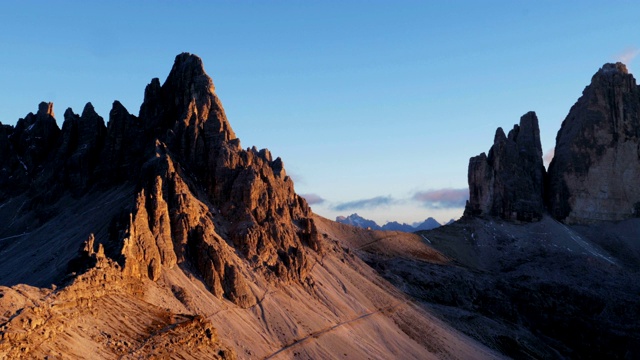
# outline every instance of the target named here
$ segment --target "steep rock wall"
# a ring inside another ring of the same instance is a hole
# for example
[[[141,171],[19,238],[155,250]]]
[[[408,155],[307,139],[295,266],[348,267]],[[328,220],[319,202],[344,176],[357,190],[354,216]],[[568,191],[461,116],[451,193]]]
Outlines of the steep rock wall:
[[[640,215],[640,91],[633,76],[629,74],[624,63],[604,65],[594,76],[563,122],[556,138],[555,156],[549,167],[548,198],[549,210],[553,216],[568,223],[584,223],[593,221],[610,220],[616,221]]]
[[[531,221],[540,219],[544,210],[543,199],[543,182],[545,171],[542,160],[542,154],[539,131],[538,120],[534,112],[529,112],[521,117],[520,124],[515,126],[506,137],[502,128],[498,128],[488,156],[484,153],[470,159],[468,177],[470,197],[465,210],[466,216],[496,216],[510,220]]]

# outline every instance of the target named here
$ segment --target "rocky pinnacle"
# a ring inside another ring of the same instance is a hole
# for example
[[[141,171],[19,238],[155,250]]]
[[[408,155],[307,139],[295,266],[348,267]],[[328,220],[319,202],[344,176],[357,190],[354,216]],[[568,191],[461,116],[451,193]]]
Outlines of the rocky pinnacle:
[[[538,120],[534,112],[529,112],[521,117],[519,125],[515,125],[507,137],[501,127],[497,129],[494,139],[494,143],[489,152],[488,156],[484,153],[470,159],[468,177],[470,192],[470,197],[465,210],[465,215],[488,216],[496,216],[506,219],[513,220],[530,221],[540,219],[543,212],[543,182],[545,171],[542,160],[542,154],[538,124]]]

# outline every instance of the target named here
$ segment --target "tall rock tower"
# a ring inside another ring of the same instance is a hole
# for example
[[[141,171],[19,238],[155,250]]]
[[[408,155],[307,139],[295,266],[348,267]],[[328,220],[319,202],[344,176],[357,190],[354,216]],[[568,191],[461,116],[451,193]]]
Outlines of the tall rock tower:
[[[468,177],[470,193],[470,198],[465,210],[465,215],[486,216],[497,216],[509,220],[532,221],[540,219],[544,210],[543,195],[543,187],[545,172],[543,164],[538,122],[535,112],[529,112],[521,117],[519,125],[515,125],[506,137],[501,127],[497,129],[494,139],[494,143],[489,152],[488,156],[483,153],[470,159]]]
[[[554,217],[567,223],[584,223],[592,221],[609,220],[617,221],[640,215],[640,90],[634,78],[622,63],[610,64],[604,65],[592,78],[591,83],[584,91],[563,122],[556,138],[555,155],[549,168],[547,200],[550,212]]]

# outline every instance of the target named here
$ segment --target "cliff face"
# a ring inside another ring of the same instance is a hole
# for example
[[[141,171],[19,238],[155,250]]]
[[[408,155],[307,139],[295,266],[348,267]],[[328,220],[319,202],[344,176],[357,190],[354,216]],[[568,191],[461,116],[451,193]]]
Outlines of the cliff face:
[[[489,215],[505,219],[531,221],[540,219],[543,213],[548,210],[553,217],[566,223],[586,223],[596,221],[617,221],[640,216],[640,105],[640,89],[623,63],[604,65],[594,76],[562,124],[556,139],[555,154],[546,177],[542,163],[538,124],[534,113],[527,113],[507,137],[502,130],[498,129],[489,155],[482,154],[470,159],[468,178],[470,190],[470,199],[464,215],[476,216]]]
[[[620,220],[640,215],[640,91],[633,76],[628,73],[624,63],[604,65],[594,76],[563,122],[556,139],[555,155],[549,169],[549,189],[548,196],[549,210],[554,217],[569,223],[581,223],[596,220]]]
[[[140,191],[131,217],[123,236],[125,245],[122,251],[126,268],[130,268],[132,273],[157,279],[163,268],[187,261],[195,266],[215,296],[224,296],[245,307],[255,304],[255,298],[248,290],[245,277],[239,270],[235,250],[255,269],[270,279],[288,282],[305,280],[309,266],[306,256],[307,249],[320,250],[319,241],[310,210],[304,199],[295,194],[292,180],[286,175],[280,158],[273,160],[268,150],[242,149],[227,120],[211,80],[205,73],[200,58],[189,54],[180,54],[169,75],[162,87],[156,78],[146,88],[139,121],[147,141],[155,141],[153,153],[142,167]],[[136,120],[125,114],[122,118],[135,124]],[[113,127],[126,129],[126,124]]]
[[[106,129],[103,118],[96,113],[90,102],[85,107],[81,116],[75,115],[71,109],[66,110],[64,116],[64,121],[62,129],[61,141],[56,158],[61,164],[56,164],[64,169],[60,173],[63,177],[62,181],[66,188],[71,189],[74,193],[79,194],[87,190],[93,172],[98,165],[100,152],[103,147],[106,134]]]
[[[177,56],[171,72],[162,86],[157,78],[147,86],[138,117],[131,115],[118,101],[114,102],[107,127],[89,103],[79,117],[68,108],[62,130],[56,125],[52,103],[41,103],[37,115],[29,114],[14,127],[4,125],[0,126],[0,181],[3,199],[26,194],[25,209],[51,204],[67,194],[78,197],[97,189],[134,182],[136,190],[129,209],[113,219],[109,237],[97,237],[96,242],[104,245],[106,255],[119,262],[129,275],[158,280],[164,270],[179,265],[194,269],[215,296],[228,298],[244,308],[257,302],[247,285],[249,273],[256,271],[272,282],[304,282],[310,266],[307,257],[308,251],[320,251],[320,242],[310,209],[304,199],[297,195],[280,159],[273,160],[268,150],[243,149],[228,122],[211,80],[197,56],[184,53]]]
[[[24,119],[19,119],[15,127],[0,124],[1,128],[0,133],[0,185],[3,185],[0,191],[0,201],[14,195],[25,191],[30,187],[30,183],[39,184],[46,176],[42,175],[43,170],[51,160],[59,145],[61,131],[55,121],[52,103],[41,102],[37,114],[29,113]]]
[[[468,177],[470,192],[470,197],[465,210],[465,215],[486,216],[495,216],[511,220],[530,221],[540,219],[544,210],[543,199],[543,182],[545,171],[543,164],[538,122],[535,113],[530,112],[521,117],[520,124],[515,126],[506,137],[501,127],[497,129],[494,139],[494,143],[489,152],[488,156],[484,153],[470,159]]]

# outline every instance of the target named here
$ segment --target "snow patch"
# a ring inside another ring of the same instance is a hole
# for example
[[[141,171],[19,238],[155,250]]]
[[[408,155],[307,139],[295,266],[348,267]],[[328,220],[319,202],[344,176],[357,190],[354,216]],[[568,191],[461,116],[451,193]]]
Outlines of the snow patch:
[[[422,238],[430,244],[432,244],[432,243],[425,235],[421,235]]]

